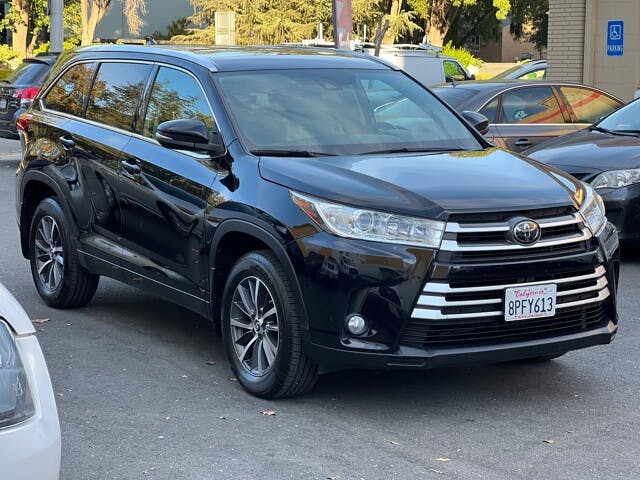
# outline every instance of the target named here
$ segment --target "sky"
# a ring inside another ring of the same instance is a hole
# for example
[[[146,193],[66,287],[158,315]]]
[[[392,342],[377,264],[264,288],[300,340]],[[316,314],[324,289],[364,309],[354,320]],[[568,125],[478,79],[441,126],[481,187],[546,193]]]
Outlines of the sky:
[[[147,8],[147,14],[144,18],[145,23],[141,35],[142,37],[158,30],[164,32],[168,24],[177,18],[188,16],[193,13],[193,9],[188,0],[146,0]],[[126,21],[123,22],[122,14],[122,0],[113,0],[105,16],[97,26],[95,34],[96,38],[133,38],[126,26]],[[124,35],[123,32],[123,24],[124,22]]]

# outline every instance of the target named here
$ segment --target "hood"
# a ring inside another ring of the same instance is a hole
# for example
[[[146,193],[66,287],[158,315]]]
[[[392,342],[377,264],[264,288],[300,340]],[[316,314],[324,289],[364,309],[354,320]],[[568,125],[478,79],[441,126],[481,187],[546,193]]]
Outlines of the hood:
[[[613,135],[584,129],[577,132],[550,140],[522,153],[538,161],[571,171],[597,172],[640,167],[640,138],[632,136]]]
[[[580,187],[576,180],[548,166],[494,148],[483,151],[456,152],[432,154],[373,155],[313,158],[289,158],[261,157],[260,172],[263,178],[300,192],[341,203],[394,213],[432,218],[445,219],[452,213],[520,210],[568,205],[572,204],[572,196]]]
[[[0,283],[0,315],[18,335],[26,335],[36,333],[32,323],[24,310],[10,292]]]

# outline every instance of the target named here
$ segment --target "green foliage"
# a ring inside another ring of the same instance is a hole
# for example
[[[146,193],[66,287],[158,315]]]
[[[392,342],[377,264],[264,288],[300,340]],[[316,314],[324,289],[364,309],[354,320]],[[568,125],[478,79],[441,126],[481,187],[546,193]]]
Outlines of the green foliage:
[[[459,47],[455,47],[450,40],[444,47],[442,53],[443,55],[453,57],[457,59],[465,68],[472,66],[480,67],[483,63],[482,60],[476,57],[470,52],[467,49]]]
[[[7,45],[3,44],[0,44],[0,66],[9,66],[9,71],[17,66],[22,61],[22,57],[19,52],[16,51]]]
[[[9,76],[9,75],[12,71],[12,69],[6,68],[0,68],[0,81],[5,79],[5,78]]]
[[[172,21],[166,28],[166,32],[162,32],[157,29],[152,35],[153,39],[164,40],[170,40],[174,37],[178,36],[187,35],[189,34],[188,27],[191,22],[187,17],[182,17]]]
[[[65,46],[67,41],[74,44],[76,46],[80,44],[82,33],[82,26],[81,7],[80,0],[64,0],[63,21],[66,36],[65,41]]]
[[[36,55],[40,53],[45,53],[50,51],[50,41],[41,43],[35,50],[34,48],[33,54]],[[70,50],[77,47],[78,43],[69,40],[65,40],[63,44],[63,50]]]
[[[512,0],[512,6],[510,31],[514,38],[521,39],[534,43],[537,49],[540,53],[547,46],[548,24],[548,18],[549,0]]]

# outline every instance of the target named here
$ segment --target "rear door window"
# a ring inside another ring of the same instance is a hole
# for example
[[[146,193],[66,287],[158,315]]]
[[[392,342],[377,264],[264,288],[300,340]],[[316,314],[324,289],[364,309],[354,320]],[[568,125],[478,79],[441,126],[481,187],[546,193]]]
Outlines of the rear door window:
[[[201,86],[190,74],[174,69],[165,67],[161,67],[158,72],[150,96],[144,122],[143,135],[153,139],[158,125],[164,122],[176,119],[200,119],[211,129],[214,125],[213,115]]]
[[[147,78],[151,70],[151,64],[130,63],[109,62],[100,64],[90,95],[86,113],[87,119],[132,132],[135,127],[134,123],[138,107]]]
[[[508,91],[502,95],[502,105],[500,119],[500,123],[515,124],[539,124],[566,123],[561,110],[559,102],[555,96],[551,87],[524,87]]]
[[[81,116],[89,88],[94,75],[95,63],[81,63],[72,67],[63,74],[49,91],[42,101],[45,108],[72,115]]]
[[[563,86],[559,88],[577,117],[575,122],[580,123],[590,124],[595,122],[620,107],[620,103],[600,92],[585,88]]]

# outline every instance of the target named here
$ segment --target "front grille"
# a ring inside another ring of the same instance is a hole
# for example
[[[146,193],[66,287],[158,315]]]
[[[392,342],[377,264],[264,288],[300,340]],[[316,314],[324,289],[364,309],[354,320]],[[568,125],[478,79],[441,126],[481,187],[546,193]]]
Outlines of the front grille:
[[[402,332],[401,344],[418,348],[437,347],[453,347],[480,346],[511,341],[524,341],[577,333],[601,326],[607,321],[605,315],[606,306],[601,304],[586,308],[576,308],[563,310],[554,317],[526,320],[515,322],[472,322],[461,324],[447,322],[429,325],[421,322],[410,322]]]
[[[438,256],[439,263],[472,263],[493,262],[497,260],[519,260],[531,258],[536,259],[552,256],[567,255],[586,252],[593,248],[591,233],[578,213],[555,208],[551,210],[552,214],[544,210],[511,213],[507,216],[501,214],[491,219],[487,214],[480,214],[475,217],[469,215],[452,217],[447,224]],[[541,229],[540,239],[535,243],[527,246],[516,243],[511,236],[511,219],[528,216],[537,222]]]
[[[478,345],[565,334],[592,328],[602,321],[606,300],[610,295],[605,268],[598,266],[567,273],[547,274],[529,282],[497,283],[482,282],[459,284],[428,282],[412,312],[410,320],[401,332],[400,344],[416,347]],[[552,317],[506,322],[504,318],[504,294],[506,288],[555,283],[557,290],[556,314]]]

